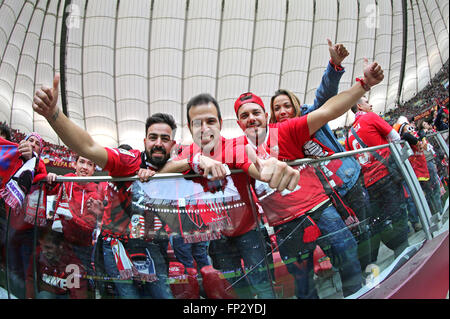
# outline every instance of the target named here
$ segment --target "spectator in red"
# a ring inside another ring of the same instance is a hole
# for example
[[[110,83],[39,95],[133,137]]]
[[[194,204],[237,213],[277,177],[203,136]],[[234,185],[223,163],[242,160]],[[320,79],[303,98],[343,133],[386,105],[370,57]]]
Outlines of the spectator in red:
[[[27,273],[26,282],[26,297],[34,299],[85,299],[87,296],[87,281],[85,277],[85,270],[83,265],[68,246],[64,242],[62,235],[51,230],[47,229],[40,234],[39,245],[36,250],[36,283],[37,291],[35,291],[34,273],[33,260],[30,261]]]
[[[381,238],[386,246],[394,251],[396,257],[408,246],[408,230],[406,204],[402,183],[391,178],[390,173],[386,165],[379,161],[382,159],[387,163],[390,155],[390,150],[388,147],[372,152],[359,153],[357,157],[362,167],[362,171],[364,175],[364,182],[370,197],[371,203],[377,205],[379,209],[377,213],[373,217],[379,220],[372,226],[372,261],[376,262]],[[378,115],[372,111],[372,105],[368,102],[367,98],[363,97],[351,108],[355,115],[355,121],[349,131],[346,141],[346,146],[347,150],[354,150],[379,145],[387,144],[388,142],[400,139],[398,133],[385,121]],[[392,223],[393,229],[388,225]]]
[[[57,184],[48,194],[57,194],[56,201],[56,212],[53,224],[53,229],[63,233],[66,243],[70,245],[74,253],[83,264],[89,275],[94,275],[94,270],[92,266],[93,260],[91,260],[93,254],[94,242],[96,242],[97,234],[96,230],[99,226],[104,211],[103,202],[105,195],[106,183],[82,182],[65,182]],[[70,177],[88,177],[93,175],[95,171],[95,163],[86,158],[78,155],[73,165],[76,173],[69,173],[63,176]],[[52,183],[56,178],[55,174],[49,172],[49,179]]]
[[[40,189],[39,182],[46,180],[47,176],[47,171],[44,163],[40,158],[43,142],[41,137],[36,131],[29,134],[19,143],[18,150],[25,161],[29,160],[34,156],[39,158],[30,190],[21,208],[17,209],[11,209],[7,208],[7,215],[9,219],[8,246],[8,267],[14,283],[13,292],[18,298],[24,298],[24,282],[33,245],[33,233],[34,223],[36,222],[38,226],[46,226],[46,201],[42,200],[46,198],[45,187],[40,194]],[[38,198],[42,199],[39,204],[37,202]]]
[[[442,204],[440,198],[440,191],[439,184],[436,184],[430,175],[424,151],[427,147],[427,143],[426,140],[420,139],[418,133],[406,122],[399,126],[399,131],[401,138],[407,141],[411,147],[415,155],[410,156],[409,160],[420,183],[425,194],[431,210],[432,214],[440,213],[442,210]]]

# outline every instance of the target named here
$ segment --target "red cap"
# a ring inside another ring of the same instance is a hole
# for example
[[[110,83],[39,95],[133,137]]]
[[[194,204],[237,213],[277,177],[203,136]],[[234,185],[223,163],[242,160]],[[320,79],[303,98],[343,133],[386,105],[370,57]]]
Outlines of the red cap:
[[[236,114],[237,116],[238,110],[243,104],[250,103],[255,103],[261,106],[265,112],[265,110],[264,103],[260,97],[250,92],[248,92],[240,95],[238,99],[235,102],[234,106]]]

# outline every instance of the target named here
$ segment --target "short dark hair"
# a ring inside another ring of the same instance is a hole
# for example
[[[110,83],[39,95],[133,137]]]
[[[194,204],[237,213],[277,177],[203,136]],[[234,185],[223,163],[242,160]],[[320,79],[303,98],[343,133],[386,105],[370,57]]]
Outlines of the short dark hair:
[[[126,144],[122,144],[118,146],[118,148],[123,149],[128,151],[132,150],[132,147],[130,145]]]
[[[5,123],[0,123],[0,135],[5,136],[5,138],[6,140],[11,141],[11,131],[7,124]]]
[[[53,243],[57,246],[60,246],[64,244],[64,238],[63,234],[55,231],[50,228],[45,228],[38,232],[39,241],[40,240],[44,242],[49,242]]]
[[[177,126],[174,119],[171,114],[163,113],[156,113],[151,116],[147,118],[146,122],[145,133],[147,135],[148,128],[153,125],[159,123],[164,123],[168,125],[172,130],[172,138],[174,138],[177,127]]]
[[[221,121],[221,114],[219,106],[217,100],[209,94],[207,93],[203,93],[197,95],[190,99],[187,105],[187,114],[188,126],[190,126],[190,119],[189,112],[191,108],[197,106],[212,103],[216,108],[218,116],[218,120]]]

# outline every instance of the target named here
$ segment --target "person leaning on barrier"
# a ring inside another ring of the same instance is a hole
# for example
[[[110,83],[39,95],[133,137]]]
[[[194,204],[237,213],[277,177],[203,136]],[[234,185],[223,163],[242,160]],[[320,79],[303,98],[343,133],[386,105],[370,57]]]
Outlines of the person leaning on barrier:
[[[396,176],[388,170],[388,161],[391,153],[388,147],[376,151],[360,153],[356,156],[362,168],[365,186],[368,191],[371,205],[375,205],[371,219],[373,220],[371,245],[372,253],[371,262],[376,262],[378,254],[380,240],[398,256],[408,245],[408,230],[406,206],[406,201],[402,184],[401,176]],[[400,139],[399,134],[384,120],[378,115],[372,111],[372,106],[364,96],[350,108],[355,115],[355,120],[352,126],[353,130],[349,130],[345,143],[347,150],[357,150],[362,148],[386,144]],[[378,157],[385,160],[385,164],[379,161]],[[354,136],[356,132],[358,139]]]
[[[444,153],[439,149],[434,148],[430,140],[435,137],[427,138],[427,134],[435,132],[432,126],[426,121],[421,121],[423,122],[419,122],[419,130],[418,134],[419,138],[425,143],[424,151],[427,164],[428,170],[430,174],[430,181],[433,191],[434,192],[439,193],[440,198],[440,178],[438,172],[438,168],[436,163],[440,163],[442,158],[444,158]]]
[[[275,203],[264,200],[260,201],[267,218],[275,227],[283,260],[297,258],[298,264],[303,262],[298,255],[302,252],[302,241],[296,237],[297,242],[293,244],[293,238],[289,232],[298,227],[288,227],[289,222],[294,225],[301,224],[306,221],[315,222],[322,233],[328,237],[337,260],[340,260],[340,272],[344,296],[348,296],[361,288],[362,284],[361,269],[358,259],[356,242],[330,201],[320,181],[312,168],[299,167],[301,177],[297,191],[279,198]],[[321,108],[302,117],[296,117],[280,123],[272,123],[268,125],[268,117],[261,99],[252,93],[244,93],[235,101],[235,109],[238,120],[238,124],[245,133],[244,142],[251,146],[260,157],[276,156],[285,162],[305,157],[303,149],[297,145],[304,145],[316,131],[329,121],[334,119],[345,113],[366,91],[360,83],[356,83],[353,87],[328,100]],[[305,298],[318,298],[317,293],[312,289],[308,288],[308,272],[312,275],[312,261],[310,257],[305,277],[305,270],[295,264],[288,264],[288,269],[298,280],[296,287],[298,296]],[[366,88],[377,84],[383,80],[383,70],[376,62],[370,65],[365,64],[363,82]],[[290,196],[292,203],[284,207]],[[291,247],[290,251],[283,246]],[[288,234],[283,232],[288,229]],[[307,242],[304,236],[303,242]],[[280,242],[287,240],[284,244]],[[306,216],[307,220],[302,220]]]
[[[65,182],[53,184],[57,177],[55,173],[49,173],[48,183],[55,186],[48,186],[49,189],[46,195],[57,195],[55,199],[56,206],[55,208],[56,212],[53,218],[52,230],[63,233],[64,239],[84,266],[89,276],[96,275],[92,266],[92,260],[94,245],[97,240],[97,229],[103,216],[106,183],[84,182]],[[88,177],[93,176],[95,169],[95,163],[84,157],[76,155],[72,166],[75,170],[75,173],[67,173],[64,177]],[[90,285],[91,291],[94,287]]]
[[[255,179],[266,181],[273,187],[281,191],[287,188],[292,190],[298,182],[299,173],[277,159],[271,159],[254,164],[249,161],[242,145],[238,144],[233,140],[227,140],[221,136],[222,120],[219,106],[216,100],[209,94],[201,94],[192,98],[187,105],[187,111],[188,127],[192,135],[194,143],[184,149],[181,155],[169,162],[162,171],[177,172],[193,171],[199,173],[213,181],[225,183],[226,174],[225,164],[231,169],[242,169],[247,174],[232,174],[229,178],[233,183],[240,195],[240,199],[245,205],[237,207],[232,207],[227,210],[231,223],[230,227],[221,230],[223,240],[210,241],[209,252],[213,260],[213,266],[224,272],[241,273],[241,258],[247,271],[245,278],[229,278],[235,287],[244,289],[235,289],[240,297],[250,298],[253,293],[260,298],[274,298],[270,283],[270,279],[264,266],[265,250],[258,233],[259,221],[255,220],[247,188],[247,175]],[[251,285],[250,296],[245,288],[247,279]]]
[[[428,144],[425,138],[420,138],[418,134],[410,124],[405,122],[399,126],[398,131],[402,139],[408,142],[415,154],[408,158],[411,164],[425,194],[431,210],[432,214],[440,213],[442,210],[442,205],[440,197],[440,190],[439,183],[436,183],[434,177],[432,180],[431,176],[432,172],[429,171],[427,162],[424,151],[428,148]]]
[[[154,298],[173,298],[167,280],[167,265],[161,253],[160,246],[153,242],[153,238],[146,236],[142,238],[132,230],[132,198],[129,188],[133,182],[121,182],[119,183],[109,183],[107,189],[107,204],[103,215],[100,240],[103,251],[105,272],[114,279],[139,279],[131,284],[121,280],[116,280],[114,285],[117,294],[124,298],[138,298],[142,296],[150,296]],[[46,118],[49,123],[64,143],[76,153],[90,160],[109,172],[110,176],[132,176],[137,174],[141,181],[146,181],[155,174],[155,168],[163,163],[172,146],[176,127],[173,118],[167,114],[156,114],[147,119],[144,142],[145,152],[115,148],[104,147],[95,142],[89,134],[67,118],[60,110],[57,104],[59,80],[59,73],[53,79],[53,87],[44,86],[35,93],[33,107],[34,111]],[[144,269],[145,273],[138,271],[130,259],[139,254],[146,256],[147,260],[153,259],[155,272],[150,269]],[[139,286],[135,283],[143,281],[145,285]]]
[[[331,60],[322,78],[322,82],[316,91],[316,98],[312,105],[301,104],[299,99],[293,92],[283,89],[277,90],[271,99],[270,112],[270,122],[273,123],[285,121],[289,118],[297,117],[308,114],[322,106],[327,99],[337,94],[340,79],[345,71],[341,64],[349,52],[344,51],[337,45],[332,46],[330,41],[329,46]],[[356,215],[359,221],[363,223],[370,214],[370,205],[367,191],[362,185],[362,179],[361,168],[358,162],[352,157],[344,157],[331,161],[323,167],[335,189],[344,202]],[[302,147],[306,157],[318,157],[329,156],[335,153],[345,152],[345,149],[337,139],[327,123],[313,135],[311,140]],[[359,227],[360,232],[359,241],[359,255],[362,271],[370,263],[370,259],[367,255],[367,240],[370,235],[365,227]],[[343,216],[347,215],[345,205],[340,205],[342,209],[338,209],[338,213],[342,211]],[[350,220],[345,223],[350,226]],[[355,231],[359,230],[355,227]]]

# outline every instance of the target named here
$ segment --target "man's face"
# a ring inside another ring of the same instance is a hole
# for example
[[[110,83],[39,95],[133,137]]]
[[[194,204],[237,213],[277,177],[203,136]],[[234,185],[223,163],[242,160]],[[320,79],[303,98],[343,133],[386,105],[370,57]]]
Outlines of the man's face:
[[[238,118],[237,122],[240,127],[244,132],[246,136],[254,141],[259,141],[264,140],[266,132],[268,118],[268,114],[264,112],[263,108],[259,105],[255,103],[246,103],[241,106],[238,110],[237,116]]]
[[[88,159],[81,156],[79,156],[75,164],[75,174],[82,177],[91,176],[93,175],[95,170],[95,166],[94,162],[93,162]]]
[[[275,116],[276,122],[282,122],[294,117],[295,115],[295,109],[291,101],[287,95],[282,94],[282,95],[277,96],[273,101],[273,111]]]
[[[60,257],[60,254],[63,253],[61,247],[53,243],[46,240],[40,240],[40,245],[42,250],[42,254],[44,255],[47,260],[53,263],[56,263]]]
[[[172,138],[172,129],[168,124],[164,123],[155,123],[148,128],[146,138],[144,138],[145,151],[150,162],[152,164],[159,168],[163,166],[166,163],[170,156],[170,151],[174,144],[174,140]]]
[[[34,136],[30,136],[27,141],[29,142],[32,148],[33,152],[40,154],[40,144],[38,139]]]
[[[220,133],[222,125],[222,120],[219,121],[217,109],[214,104],[210,102],[211,103],[194,106],[190,108],[189,113],[190,120],[189,127],[194,142],[205,152],[210,152],[220,143]]]
[[[372,105],[369,103],[367,98],[363,97],[362,96],[361,101],[358,105],[358,106],[361,111],[368,112],[372,112]]]

